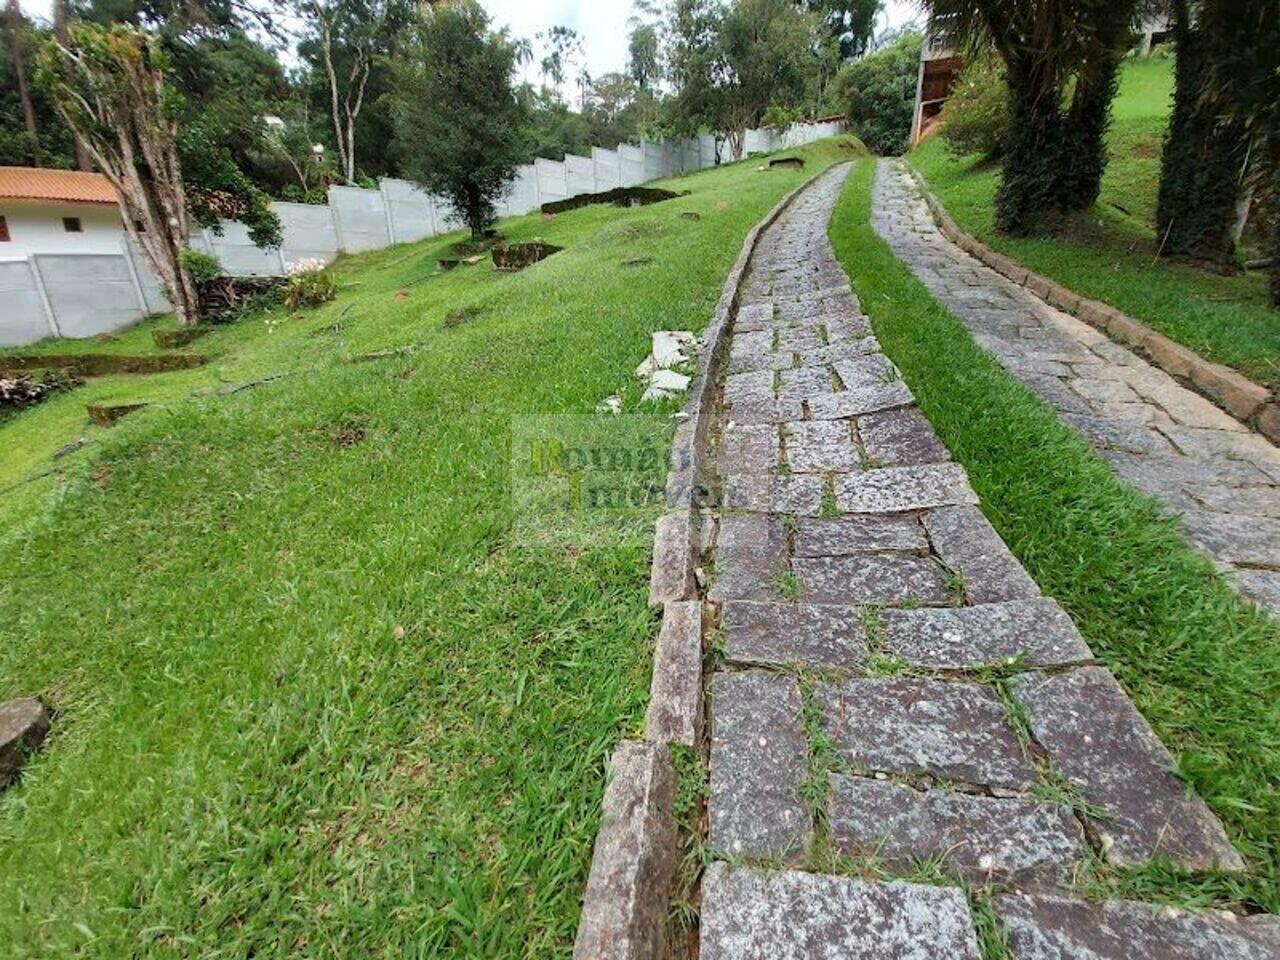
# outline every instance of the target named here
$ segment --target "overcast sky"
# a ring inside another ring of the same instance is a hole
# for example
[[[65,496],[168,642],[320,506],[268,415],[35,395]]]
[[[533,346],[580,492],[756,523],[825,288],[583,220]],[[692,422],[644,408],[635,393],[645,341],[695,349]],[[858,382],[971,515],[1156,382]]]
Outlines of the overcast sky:
[[[592,77],[625,67],[627,22],[633,10],[629,0],[495,0],[480,0],[496,25],[509,27],[513,35],[533,40],[534,35],[554,25],[572,27],[584,37],[585,66]],[[880,26],[898,26],[920,14],[915,0],[887,0]],[[33,17],[49,19],[53,0],[20,0],[22,9]]]

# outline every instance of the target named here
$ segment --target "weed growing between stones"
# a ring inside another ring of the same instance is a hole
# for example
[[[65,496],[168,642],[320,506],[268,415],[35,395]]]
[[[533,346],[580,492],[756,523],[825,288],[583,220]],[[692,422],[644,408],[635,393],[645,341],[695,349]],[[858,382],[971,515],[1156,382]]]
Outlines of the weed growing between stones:
[[[967,890],[967,896],[977,935],[979,949],[982,960],[1010,960],[1011,956],[1006,934],[991,908],[989,892]]]

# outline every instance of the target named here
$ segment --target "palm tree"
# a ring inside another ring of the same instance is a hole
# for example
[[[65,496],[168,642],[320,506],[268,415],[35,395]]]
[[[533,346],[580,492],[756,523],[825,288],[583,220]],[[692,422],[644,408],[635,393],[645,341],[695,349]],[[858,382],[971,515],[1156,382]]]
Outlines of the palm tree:
[[[1009,233],[1027,234],[1055,228],[1066,215],[1088,207],[1097,197],[1106,154],[1103,139],[1120,59],[1130,40],[1138,0],[927,0],[932,30],[950,35],[973,50],[991,47],[1004,63],[1010,89],[1012,125],[1009,148],[1005,154],[996,207],[996,226]]]

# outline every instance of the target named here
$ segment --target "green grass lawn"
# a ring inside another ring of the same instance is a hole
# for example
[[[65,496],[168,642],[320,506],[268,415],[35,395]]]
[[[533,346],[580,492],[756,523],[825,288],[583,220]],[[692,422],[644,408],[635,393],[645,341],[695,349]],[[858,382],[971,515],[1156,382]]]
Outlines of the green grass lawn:
[[[940,136],[933,137],[908,157],[961,227],[1020,262],[1086,296],[1105,301],[1212,360],[1235,367],[1258,382],[1280,388],[1280,313],[1269,306],[1264,272],[1225,277],[1184,265],[1155,261],[1158,240],[1153,229],[1162,140],[1167,123],[1172,85],[1172,60],[1157,58],[1125,63],[1108,136],[1109,158],[1099,202],[1066,238],[1017,238],[998,235],[993,228],[993,201],[999,170],[975,157],[956,157],[948,153]]]
[[[966,467],[987,516],[1047,595],[1057,598],[1071,615],[1101,662],[1113,671],[1177,759],[1179,771],[1219,815],[1248,864],[1247,876],[1181,877],[1161,866],[1122,874],[1101,868],[1089,881],[1091,891],[1192,903],[1249,904],[1280,910],[1280,629],[1239,599],[1151,501],[1127,487],[1079,436],[975,344],[963,324],[938,304],[871,229],[869,222],[872,164],[860,163],[851,175],[832,222],[830,237],[885,351],[901,369],[920,406],[956,459]]]
[[[806,147],[808,169],[759,172],[751,162],[678,179],[691,195],[643,209],[592,207],[546,219],[533,215],[502,224],[513,240],[540,236],[567,249],[519,275],[496,274],[486,264],[433,276],[443,239],[340,260],[340,297],[312,314],[249,318],[194,344],[212,363],[182,374],[105,378],[0,424],[5,473],[15,482],[47,468],[47,453],[84,430],[85,399],[153,400],[42,479],[4,494],[0,599],[0,698],[38,694],[59,711],[52,736],[17,786],[0,794],[0,939],[5,957],[540,957],[569,955],[603,789],[603,762],[613,743],[640,722],[648,688],[654,615],[645,605],[652,527],[643,513],[609,537],[537,545],[514,533],[509,493],[511,417],[531,413],[591,413],[598,399],[620,390],[633,410],[639,390],[630,372],[647,353],[652,329],[702,327],[747,231],[789,188],[857,148],[851,140]],[[193,391],[279,374],[274,382],[225,397]],[[413,354],[357,364],[352,355],[412,344]],[[468,322],[446,328],[445,315],[464,306],[476,311]]]

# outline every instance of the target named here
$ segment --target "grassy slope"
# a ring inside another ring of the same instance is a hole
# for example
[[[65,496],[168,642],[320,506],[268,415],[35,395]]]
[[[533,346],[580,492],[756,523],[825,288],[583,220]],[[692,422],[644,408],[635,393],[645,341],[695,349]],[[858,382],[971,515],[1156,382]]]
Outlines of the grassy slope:
[[[1180,770],[1225,822],[1234,842],[1249,861],[1250,875],[1241,881],[1222,877],[1193,881],[1154,868],[1118,878],[1103,870],[1100,885],[1113,891],[1184,901],[1251,902],[1280,911],[1280,686],[1277,682],[1280,637],[1276,625],[1243,604],[1150,501],[1125,486],[1091,448],[975,344],[961,323],[937,304],[868,225],[872,164],[862,163],[851,176],[830,228],[833,242],[887,354],[899,365],[921,408],[957,460],[966,467],[988,517],[1046,593],[1058,599],[1071,614],[1100,660],[1114,672],[1178,760]]]
[[[1265,274],[1223,277],[1181,265],[1152,262],[1159,242],[1153,230],[1161,142],[1167,121],[1172,80],[1172,60],[1156,59],[1126,63],[1108,138],[1110,157],[1099,202],[1069,239],[1004,237],[994,232],[992,203],[999,170],[969,158],[951,157],[940,137],[932,138],[910,157],[960,226],[1029,267],[1087,296],[1108,302],[1211,359],[1235,367],[1260,383],[1280,388],[1280,315],[1267,304]]]
[[[255,319],[199,343],[217,358],[210,370],[86,388],[157,392],[165,403],[131,417],[85,452],[53,495],[30,498],[8,532],[0,597],[0,697],[39,693],[61,712],[52,738],[17,787],[0,795],[0,938],[5,956],[567,956],[603,791],[603,760],[615,739],[639,722],[647,690],[653,614],[645,605],[651,528],[646,521],[608,542],[535,549],[512,534],[508,494],[510,417],[531,412],[590,412],[599,398],[622,388],[635,399],[631,370],[647,350],[650,330],[703,325],[745,233],[787,189],[846,151],[827,145],[808,149],[808,170],[759,173],[747,163],[678,180],[693,195],[636,211],[592,207],[547,220],[529,216],[503,226],[515,238],[539,235],[568,249],[518,276],[474,266],[426,281],[439,241],[347,259],[338,268],[350,285],[335,303],[269,331]],[[0,445],[45,441],[44,432],[79,426],[75,393],[0,426]],[[190,389],[220,378],[237,382],[282,370],[296,375],[228,397],[190,398]],[[407,358],[350,364],[348,354],[416,342],[426,346]],[[472,322],[445,330],[441,318],[461,305],[482,308]],[[365,435],[354,447],[334,443],[354,426]]]

